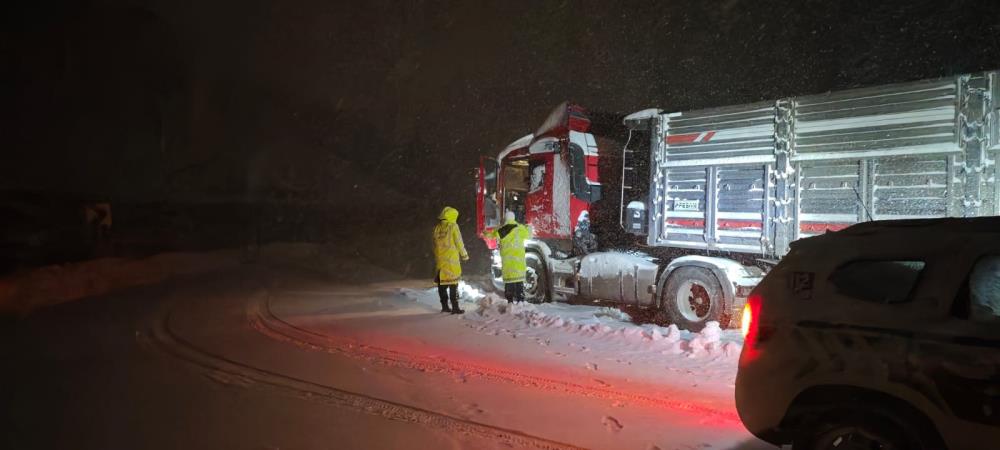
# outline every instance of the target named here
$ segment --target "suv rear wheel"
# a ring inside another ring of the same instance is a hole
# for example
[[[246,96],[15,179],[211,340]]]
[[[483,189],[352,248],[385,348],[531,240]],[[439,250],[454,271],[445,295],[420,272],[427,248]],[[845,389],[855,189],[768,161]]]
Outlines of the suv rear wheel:
[[[793,450],[903,450],[908,449],[919,450],[924,449],[929,450],[936,447],[928,446],[934,440],[923,437],[916,427],[902,419],[880,409],[840,408],[824,415],[821,419],[809,422],[798,428],[793,443]]]

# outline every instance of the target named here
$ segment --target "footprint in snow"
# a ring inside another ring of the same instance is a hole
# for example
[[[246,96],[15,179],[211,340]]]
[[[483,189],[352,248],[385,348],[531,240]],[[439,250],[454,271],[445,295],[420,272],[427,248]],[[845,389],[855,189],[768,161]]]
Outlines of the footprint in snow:
[[[613,432],[618,432],[623,429],[623,425],[615,418],[611,416],[605,416],[602,421],[603,424],[608,431]]]
[[[602,380],[598,379],[593,379],[594,382],[602,386],[606,387],[610,387],[611,385],[608,383]]]
[[[598,368],[597,364],[593,363],[588,363],[587,362],[586,367],[588,370],[597,371],[598,369]]]
[[[470,403],[470,404],[465,405],[464,410],[465,408],[465,412],[471,415],[474,414],[482,414],[486,411],[481,408],[480,408],[478,404],[474,403]]]

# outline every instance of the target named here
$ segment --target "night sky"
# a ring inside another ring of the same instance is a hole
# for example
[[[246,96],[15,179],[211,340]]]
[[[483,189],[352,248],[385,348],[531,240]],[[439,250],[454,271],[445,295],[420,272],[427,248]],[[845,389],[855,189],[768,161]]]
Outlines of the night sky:
[[[177,1],[109,0],[69,2],[21,2],[3,18],[4,82],[0,190],[60,193],[118,201],[222,202],[267,199],[335,205],[366,205],[371,216],[400,219],[401,226],[423,226],[445,203],[458,207],[468,222],[474,205],[472,170],[481,154],[494,154],[511,141],[534,130],[557,103],[569,99],[597,112],[626,113],[649,107],[684,110],[1000,68],[1000,1],[821,1],[495,2]]]

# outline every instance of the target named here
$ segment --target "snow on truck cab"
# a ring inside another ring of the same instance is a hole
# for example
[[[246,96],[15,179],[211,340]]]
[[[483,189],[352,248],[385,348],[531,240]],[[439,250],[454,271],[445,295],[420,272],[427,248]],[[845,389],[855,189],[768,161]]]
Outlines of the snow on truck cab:
[[[999,72],[981,73],[782,99],[776,101],[672,113],[650,108],[624,117],[616,132],[598,126],[583,108],[566,102],[555,109],[539,130],[510,144],[496,157],[483,157],[478,171],[478,232],[497,227],[504,210],[512,210],[536,232],[528,244],[527,297],[545,301],[560,296],[608,300],[656,308],[668,321],[695,331],[714,319],[724,326],[738,327],[748,294],[772,265],[788,252],[792,241],[873,220],[990,216],[999,214],[1000,192],[996,188],[996,155],[1000,151]],[[499,259],[494,257],[494,282],[499,285]],[[632,240],[618,239],[625,231]]]
[[[859,224],[845,230],[793,243],[790,251],[752,292],[747,311],[746,336],[736,381],[736,406],[743,423],[753,434],[776,445],[791,444],[796,449],[859,448],[913,449],[996,449],[1000,440],[1000,217],[890,221]]]

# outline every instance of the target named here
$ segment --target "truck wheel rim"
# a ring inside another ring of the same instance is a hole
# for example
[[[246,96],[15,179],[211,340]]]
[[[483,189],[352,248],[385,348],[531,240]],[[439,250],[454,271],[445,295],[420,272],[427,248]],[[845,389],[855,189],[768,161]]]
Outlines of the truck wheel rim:
[[[528,267],[526,273],[524,285],[524,289],[525,297],[530,299],[536,297],[537,284],[537,274],[533,267]]]
[[[698,322],[706,319],[709,315],[712,300],[706,287],[695,281],[689,280],[682,283],[675,296],[675,303],[679,312],[687,321]]]

